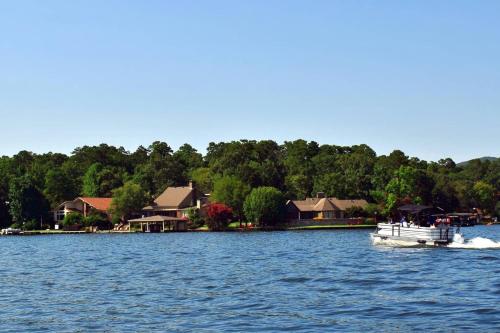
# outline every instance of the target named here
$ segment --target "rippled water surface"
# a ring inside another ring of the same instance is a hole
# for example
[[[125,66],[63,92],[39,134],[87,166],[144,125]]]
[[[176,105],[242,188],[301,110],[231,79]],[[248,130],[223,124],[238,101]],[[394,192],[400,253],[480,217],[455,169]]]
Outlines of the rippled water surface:
[[[1,259],[0,272],[0,331],[116,332],[131,331],[208,332],[231,331],[237,332],[284,331],[318,332],[333,331],[453,331],[500,332],[500,250],[429,249],[372,247],[367,230],[285,232],[74,235],[65,235],[0,238]],[[465,229],[466,237],[482,236],[500,241],[500,226]]]

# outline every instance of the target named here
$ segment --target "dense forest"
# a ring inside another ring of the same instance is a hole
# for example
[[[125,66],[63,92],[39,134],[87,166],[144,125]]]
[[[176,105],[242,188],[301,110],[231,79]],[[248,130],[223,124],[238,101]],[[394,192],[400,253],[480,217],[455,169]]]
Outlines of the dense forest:
[[[244,191],[263,186],[273,187],[281,191],[286,199],[298,199],[313,195],[318,192],[343,199],[354,198],[366,198],[381,215],[390,215],[399,204],[411,202],[438,206],[448,211],[469,211],[473,208],[480,208],[488,214],[499,214],[498,194],[500,190],[500,160],[473,160],[463,165],[457,165],[450,157],[434,162],[429,162],[405,155],[403,151],[395,150],[391,154],[379,156],[367,145],[344,146],[320,145],[313,141],[298,140],[279,144],[270,140],[258,141],[243,140],[230,142],[209,143],[205,157],[187,143],[175,151],[166,142],[155,142],[148,147],[141,146],[134,152],[105,144],[76,148],[69,156],[59,153],[35,154],[24,150],[11,157],[4,156],[0,158],[0,220],[3,227],[17,221],[38,220],[47,216],[49,210],[64,201],[80,196],[110,197],[115,196],[127,197],[135,195],[150,200],[162,192],[167,186],[186,185],[189,180],[193,180],[201,191],[208,193],[215,191],[216,197],[224,197],[225,188],[237,187]],[[232,207],[237,213],[242,207]]]

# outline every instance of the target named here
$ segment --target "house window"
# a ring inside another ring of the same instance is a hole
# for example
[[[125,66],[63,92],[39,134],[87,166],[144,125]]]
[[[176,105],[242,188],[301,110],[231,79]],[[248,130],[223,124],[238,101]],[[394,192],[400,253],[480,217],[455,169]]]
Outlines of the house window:
[[[56,219],[54,219],[58,222],[64,220],[65,215],[64,210],[60,210],[58,211],[57,211],[55,215]]]

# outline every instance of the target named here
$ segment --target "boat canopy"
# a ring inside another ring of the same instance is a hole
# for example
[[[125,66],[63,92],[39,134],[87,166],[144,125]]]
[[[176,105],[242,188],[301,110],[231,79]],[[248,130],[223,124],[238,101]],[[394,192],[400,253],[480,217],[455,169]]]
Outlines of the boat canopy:
[[[432,210],[435,208],[431,206],[418,205],[414,204],[407,204],[409,205],[405,205],[398,208],[399,211],[412,214],[418,214],[424,211],[428,210]]]

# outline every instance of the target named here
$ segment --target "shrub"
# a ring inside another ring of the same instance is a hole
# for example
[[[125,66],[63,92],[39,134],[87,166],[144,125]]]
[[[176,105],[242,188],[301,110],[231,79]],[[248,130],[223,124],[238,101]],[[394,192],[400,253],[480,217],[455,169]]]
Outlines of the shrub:
[[[252,190],[252,191],[247,197],[244,204],[244,211],[245,215],[249,221],[259,224],[261,226],[273,226],[278,225],[283,222],[286,213],[285,206],[285,199],[282,193],[277,189],[273,187],[260,187]]]
[[[27,221],[24,224],[23,229],[26,230],[40,230],[41,226],[40,223],[41,222],[34,219]]]
[[[95,213],[86,217],[83,221],[85,226],[88,227],[98,227],[99,229],[106,230],[110,229],[112,226],[107,217],[105,214],[101,214]]]
[[[189,229],[196,229],[203,226],[205,222],[204,218],[200,215],[200,210],[196,208],[190,208],[188,211],[188,220],[189,218],[188,225]]]
[[[384,210],[380,206],[374,203],[370,203],[364,208],[365,216],[368,217],[376,217],[377,215],[381,215],[381,212]]]
[[[356,206],[351,207],[347,208],[345,213],[346,217],[366,217],[366,213],[364,209],[362,207]]]
[[[112,215],[111,222],[113,225],[117,225],[122,223],[123,221],[121,217],[117,215]]]
[[[83,225],[84,219],[82,214],[78,213],[68,213],[64,218],[63,223],[62,223],[64,227],[69,227],[79,225]]]
[[[208,216],[207,220],[207,224],[210,230],[215,231],[221,231],[226,229],[232,218],[232,209],[224,204],[218,203],[213,203],[208,206],[207,214]]]

